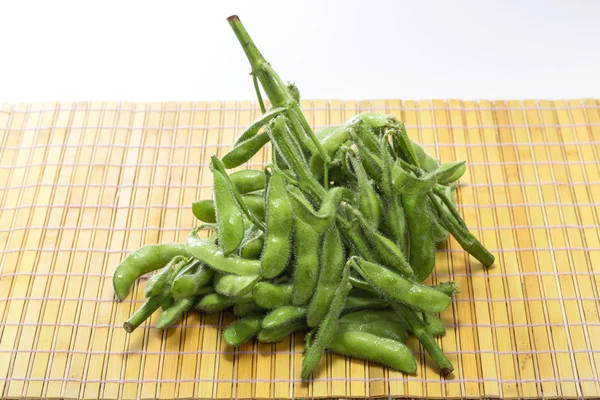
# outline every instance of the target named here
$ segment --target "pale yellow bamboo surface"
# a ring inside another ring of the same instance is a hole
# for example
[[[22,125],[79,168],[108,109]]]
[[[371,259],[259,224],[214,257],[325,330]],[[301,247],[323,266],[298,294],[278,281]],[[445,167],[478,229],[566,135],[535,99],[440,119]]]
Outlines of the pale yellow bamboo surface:
[[[444,161],[467,160],[469,169],[461,180],[457,200],[467,225],[498,258],[494,267],[487,271],[451,240],[438,251],[433,283],[455,279],[462,287],[452,306],[441,314],[449,329],[438,341],[457,369],[450,377],[442,380],[414,339],[409,341],[419,361],[418,373],[412,377],[363,361],[328,353],[313,382],[299,380],[303,337],[299,333],[276,346],[251,342],[232,350],[220,339],[223,327],[235,318],[229,313],[209,315],[189,313],[178,326],[163,333],[153,328],[156,317],[129,336],[121,325],[142,301],[142,285],[138,285],[125,302],[115,302],[111,284],[112,270],[128,252],[148,243],[184,241],[191,227],[197,225],[189,206],[194,199],[210,198],[212,177],[207,165],[211,154],[223,155],[240,132],[260,113],[255,102],[117,103],[61,103],[6,105],[0,106],[0,395],[9,398],[27,397],[128,399],[165,398],[413,397],[452,398],[597,398],[600,394],[600,308],[599,297],[600,261],[600,102],[591,100],[503,102],[419,101],[382,100],[378,101],[304,101],[302,105],[310,123],[319,128],[347,120],[358,112],[372,110],[397,116],[407,124],[411,136]],[[250,161],[250,168],[260,168],[269,157],[270,147]]]

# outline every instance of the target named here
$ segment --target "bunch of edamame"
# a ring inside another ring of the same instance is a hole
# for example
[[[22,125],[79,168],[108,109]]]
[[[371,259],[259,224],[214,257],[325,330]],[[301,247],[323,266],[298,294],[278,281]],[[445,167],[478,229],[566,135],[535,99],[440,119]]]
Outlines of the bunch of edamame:
[[[449,306],[458,286],[453,281],[432,286],[421,283],[431,274],[435,260],[436,245],[452,235],[463,248],[488,268],[495,259],[470,232],[455,207],[453,193],[455,183],[465,171],[465,162],[441,164],[408,137],[403,123],[395,118],[372,113],[360,114],[344,124],[314,133],[300,110],[298,89],[293,85],[285,85],[260,53],[237,17],[228,18],[251,64],[252,74],[263,115],[244,131],[232,149],[220,159],[212,156],[210,167],[214,180],[214,198],[193,203],[192,213],[214,234],[207,239],[201,238],[197,229],[191,232],[185,244],[161,244],[144,247],[129,255],[115,271],[113,282],[118,299],[124,299],[137,278],[151,271],[163,269],[146,281],[144,293],[147,300],[123,326],[130,333],[161,306],[163,310],[155,326],[161,330],[172,325],[190,308],[212,313],[231,308],[238,319],[224,331],[224,341],[235,347],[256,336],[262,342],[277,342],[297,331],[306,331],[306,349],[301,375],[305,380],[317,369],[324,349],[373,361],[410,374],[417,370],[413,352],[404,344],[410,332],[418,339],[444,376],[454,369],[433,338],[444,333],[444,324],[435,315]],[[228,174],[227,170],[244,164],[269,141],[273,146],[273,160],[262,170],[245,170]],[[266,111],[259,83],[273,106]]]

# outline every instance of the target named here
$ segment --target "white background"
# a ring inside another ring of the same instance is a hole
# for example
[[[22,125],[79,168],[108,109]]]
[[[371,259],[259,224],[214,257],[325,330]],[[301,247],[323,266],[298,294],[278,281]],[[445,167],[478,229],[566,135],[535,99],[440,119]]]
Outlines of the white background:
[[[253,99],[254,95],[247,62],[226,20],[227,15],[237,13],[260,49],[283,78],[297,82],[303,98],[371,99],[376,98],[422,99],[426,98],[501,99],[600,97],[600,2],[591,0],[551,1],[353,1],[167,1],[49,2],[17,1],[0,3],[0,102],[62,100],[125,100],[136,101]]]

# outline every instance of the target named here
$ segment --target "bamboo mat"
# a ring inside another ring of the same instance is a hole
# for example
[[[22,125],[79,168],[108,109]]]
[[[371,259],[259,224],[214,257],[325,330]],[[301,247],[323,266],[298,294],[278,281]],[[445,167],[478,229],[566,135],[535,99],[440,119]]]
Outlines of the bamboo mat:
[[[345,121],[358,112],[372,110],[397,116],[407,124],[409,134],[444,161],[467,160],[469,168],[459,187],[457,201],[468,226],[497,257],[496,265],[487,272],[452,240],[438,251],[433,283],[453,279],[461,284],[461,293],[441,316],[448,326],[447,334],[438,341],[457,369],[448,379],[442,379],[414,340],[408,341],[418,357],[418,375],[409,376],[363,361],[328,353],[315,379],[307,384],[299,379],[303,338],[300,334],[273,346],[251,342],[238,349],[228,348],[221,339],[222,328],[234,319],[230,313],[210,315],[188,314],[179,326],[162,333],[152,327],[156,317],[129,336],[121,325],[142,301],[142,284],[121,304],[113,299],[111,272],[127,253],[147,243],[184,241],[191,227],[197,224],[189,208],[192,200],[211,197],[210,155],[226,153],[236,136],[260,113],[254,102],[168,103],[62,103],[1,105],[0,113],[0,394],[9,398],[188,398],[389,397],[592,398],[600,396],[600,318],[599,314],[600,244],[600,103],[595,100],[503,102],[420,101],[383,100],[368,102],[313,101],[301,104],[315,129]],[[262,166],[271,151],[269,147],[248,163],[255,168]]]

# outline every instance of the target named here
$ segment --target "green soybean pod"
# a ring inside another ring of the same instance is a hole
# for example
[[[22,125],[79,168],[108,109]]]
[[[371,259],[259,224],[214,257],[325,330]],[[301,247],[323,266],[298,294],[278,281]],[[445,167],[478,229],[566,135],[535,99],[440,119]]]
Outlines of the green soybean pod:
[[[420,165],[424,170],[428,172],[432,172],[436,170],[440,166],[440,162],[438,160],[426,153],[424,149],[417,143],[411,140],[410,141],[416,155]]]
[[[192,203],[192,211],[195,217],[201,221],[209,223],[216,223],[216,218],[215,205],[213,200],[199,200]],[[264,220],[265,213],[264,200],[262,196],[254,194],[244,194],[242,197],[244,203],[249,210],[260,219]]]
[[[216,214],[214,202],[213,200],[200,200],[192,203],[192,210],[194,214],[199,220],[210,223],[216,223]],[[264,220],[265,214],[264,198],[260,195],[252,194],[246,194],[242,196],[242,200],[245,206],[257,217],[262,220]]]
[[[166,297],[160,306],[163,311],[165,311],[169,308],[174,304],[175,300],[167,290],[167,294]]]
[[[240,297],[229,297],[216,293],[210,293],[203,297],[195,306],[198,310],[210,313],[214,312],[218,312],[237,304],[241,304],[250,303],[253,301],[251,296],[247,295]]]
[[[306,313],[306,307],[288,306],[283,306],[275,309],[265,316],[262,322],[262,327],[265,329],[272,329],[277,328],[284,325],[290,324],[296,321],[305,317]]]
[[[335,222],[336,212],[339,205],[343,200],[348,200],[353,198],[352,192],[348,189],[344,187],[337,187],[329,189],[323,198],[319,211],[315,212],[310,203],[299,189],[291,187],[290,190],[290,198],[294,205],[294,212],[297,217],[313,227],[317,232],[322,233],[331,228]]]
[[[359,310],[369,310],[379,308],[379,309],[388,307],[387,301],[380,297],[368,297],[353,295],[352,294],[347,297],[346,302],[344,306],[343,312],[346,313]]]
[[[258,260],[262,252],[264,245],[264,236],[259,236],[243,244],[240,250],[240,257],[247,259]]]
[[[246,206],[255,216],[264,221],[265,217],[265,204],[264,197],[260,195],[251,194],[247,194],[242,197],[243,201]]]
[[[265,309],[261,307],[253,301],[248,303],[242,303],[234,304],[233,308],[233,312],[235,316],[240,317],[244,317],[253,315],[262,314],[265,312]]]
[[[367,221],[376,229],[379,225],[381,214],[380,201],[368,178],[363,166],[355,157],[351,157],[350,159],[357,178],[358,200],[358,206],[359,210],[364,216]]]
[[[251,316],[246,318],[238,320],[230,324],[225,330],[223,334],[223,338],[228,345],[234,347],[239,346],[257,334],[261,331],[261,324],[262,316]]]
[[[269,282],[263,282],[256,283],[252,291],[252,297],[258,305],[266,309],[272,309],[292,304],[291,303],[292,291],[292,284],[277,285]]]
[[[333,298],[328,307],[327,312],[321,323],[314,340],[307,349],[302,363],[301,374],[302,379],[306,379],[319,365],[323,352],[334,338],[338,327],[338,321],[340,314],[343,310],[346,299],[352,287],[349,281],[349,270],[354,258],[351,258],[344,266],[341,279],[339,285],[335,288]]]
[[[328,349],[340,354],[368,360],[374,362],[387,366],[396,370],[412,374],[416,372],[417,365],[411,349],[402,343],[396,340],[380,337],[367,332],[355,331],[345,331],[337,334],[328,346]]]
[[[266,125],[274,118],[280,115],[285,109],[284,107],[277,107],[265,113],[252,123],[246,129],[235,142],[235,146],[247,141],[257,135],[261,127]]]
[[[166,329],[170,327],[176,323],[183,314],[191,308],[194,304],[193,298],[183,298],[175,301],[173,305],[166,310],[161,313],[157,321],[156,326],[157,329]]]
[[[377,321],[392,321],[398,323],[404,322],[402,318],[398,316],[396,312],[388,308],[389,309],[367,309],[348,313],[339,318],[339,324],[348,323],[355,323],[364,324]]]
[[[320,234],[315,231],[310,225],[305,223],[296,217],[294,224],[294,246],[296,251],[293,289],[292,296],[292,304],[298,306],[303,305],[308,303],[316,288],[319,274],[319,248]]]
[[[428,327],[418,315],[419,313],[404,304],[393,302],[389,304],[407,323],[412,333],[421,343],[426,352],[429,354],[435,364],[439,369],[442,376],[446,376],[452,372],[454,368],[452,364],[444,354],[430,332]]]
[[[407,278],[412,279],[414,273],[411,266],[398,246],[392,241],[384,236],[374,229],[365,221],[363,217],[359,215],[359,220],[365,232],[367,238],[373,247],[373,251],[377,257],[384,265],[397,270]]]
[[[263,252],[261,258],[261,275],[266,278],[273,278],[282,273],[286,266],[290,257],[291,251],[291,239],[293,228],[293,217],[292,208],[287,194],[286,183],[282,173],[275,172],[270,179],[267,191],[266,200],[267,204],[266,209],[267,210],[266,221],[267,228]]]
[[[242,170],[231,173],[229,176],[230,180],[235,186],[240,194],[244,194],[252,192],[259,190],[265,189],[267,183],[266,174],[261,170]]]
[[[327,156],[331,157],[350,137],[350,129],[344,126],[343,128],[333,131],[321,141],[321,145]],[[309,170],[319,179],[324,170],[324,163],[321,156],[318,152],[314,152],[309,161]]]
[[[408,338],[408,334],[405,327],[403,325],[393,321],[377,320],[379,321],[373,321],[366,323],[359,323],[355,322],[345,323],[340,322],[336,332],[339,333],[346,331],[357,331],[370,333],[380,337],[392,339],[404,343]]]
[[[404,123],[400,122],[395,118],[393,118],[395,126],[390,130],[392,137],[392,147],[397,157],[402,159],[413,166],[420,167],[419,159],[414,150],[409,137],[408,137]]]
[[[265,131],[237,144],[227,153],[222,158],[223,163],[227,169],[238,167],[251,159],[265,144],[269,142],[269,134]]]
[[[371,283],[388,298],[405,303],[421,310],[432,313],[441,312],[451,304],[451,298],[445,294],[433,288],[410,281],[399,274],[392,271],[381,265],[366,261],[359,258],[355,258],[355,268],[364,279]]]
[[[389,144],[386,136],[382,136],[380,143],[380,150],[382,162],[382,175],[381,184],[386,202],[386,221],[395,243],[399,245],[403,243],[405,234],[406,222],[405,212],[400,203],[398,194],[392,182],[392,177],[393,163],[391,155],[388,149]]]
[[[315,135],[322,144],[330,135],[335,134],[336,131],[344,127],[344,125],[333,125],[328,127],[327,127],[315,132]],[[310,138],[306,137],[303,141],[304,147],[308,148],[311,153],[314,154],[319,153],[315,145]]]
[[[435,177],[438,183],[444,185],[449,184],[459,179],[466,171],[466,161],[459,161],[457,162],[447,163],[443,164],[434,171],[432,173]]]
[[[214,204],[213,200],[207,200],[199,200],[192,203],[192,212],[197,219],[204,222],[211,223],[216,223],[216,216]]]
[[[335,291],[342,279],[342,274],[345,263],[345,255],[344,248],[339,231],[336,227],[326,231],[323,238],[321,250],[320,271],[316,289],[314,294],[309,304],[307,315],[307,323],[309,327],[313,327],[318,326],[325,317],[328,311],[334,296]]]
[[[368,126],[373,129],[377,129],[384,128],[389,126],[389,121],[387,116],[374,112],[365,112],[352,117],[348,124],[354,123],[356,121],[360,121],[364,122]]]
[[[230,297],[241,296],[251,292],[255,285],[260,279],[259,275],[241,276],[231,274],[222,276],[214,286],[216,292]]]
[[[260,234],[248,239],[249,240],[244,240],[240,246],[240,257],[247,259],[259,259],[260,255],[261,255],[264,244],[264,236],[261,231]]]
[[[281,326],[277,328],[271,329],[263,329],[259,332],[258,336],[258,340],[264,343],[273,343],[280,342],[284,340],[294,332],[307,329],[305,321],[297,321],[291,324]]]
[[[181,275],[175,278],[171,286],[171,293],[174,299],[179,299],[189,297],[194,297],[204,290],[205,285],[211,282],[214,274],[213,270],[201,264],[194,273]]]
[[[440,336],[445,334],[446,328],[444,322],[437,316],[433,314],[427,314],[427,328],[430,334],[434,336]],[[423,319],[422,317],[421,315],[421,319]]]
[[[300,102],[300,93],[298,88],[296,84],[291,82],[289,82],[286,86],[287,91],[295,102],[298,103]]]
[[[128,255],[125,259],[116,269],[113,275],[113,288],[118,299],[123,300],[127,295],[135,280],[145,274],[166,266],[169,261],[177,256],[188,256],[186,246],[182,244],[174,243],[172,244],[156,244],[143,247]]]
[[[414,272],[415,278],[420,282],[426,279],[431,273],[434,267],[436,254],[435,241],[433,234],[433,226],[431,216],[428,210],[428,202],[421,196],[412,196],[404,195],[402,198],[402,204],[406,212],[406,218],[411,237],[410,244],[410,263]]]
[[[186,249],[192,255],[203,263],[215,270],[226,274],[247,275],[255,275],[259,274],[260,268],[260,261],[256,260],[247,260],[237,256],[232,255],[226,256],[222,253],[216,245],[199,238],[196,231],[192,231],[188,237]]]
[[[162,271],[154,275],[147,280],[144,289],[144,297],[148,298],[154,296],[158,294],[164,290],[171,279],[173,274],[173,270],[180,266],[188,260],[185,256],[177,256],[172,259]]]
[[[219,170],[213,167],[213,163],[211,161],[211,171],[213,172],[214,188],[214,199],[217,223],[219,228],[218,230],[219,246],[226,257],[237,249],[244,237],[244,221],[242,213],[238,207],[234,196],[229,187],[227,180]]]
[[[341,231],[347,244],[350,250],[358,255],[363,258],[369,261],[375,261],[377,260],[376,256],[360,228],[360,225],[356,223],[352,223],[352,225],[348,228],[342,227]]]
[[[436,244],[443,242],[448,238],[449,232],[444,228],[439,219],[439,215],[437,211],[430,198],[426,198],[428,219],[429,219],[432,226],[432,233],[433,239]]]

